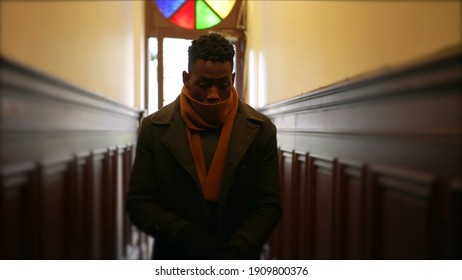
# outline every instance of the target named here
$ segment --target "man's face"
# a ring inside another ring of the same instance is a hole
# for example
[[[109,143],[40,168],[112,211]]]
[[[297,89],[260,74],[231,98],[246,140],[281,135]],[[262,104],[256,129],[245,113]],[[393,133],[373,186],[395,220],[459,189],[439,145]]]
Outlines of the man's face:
[[[189,90],[193,98],[200,102],[211,104],[225,100],[230,96],[235,77],[235,73],[232,73],[232,65],[229,61],[224,63],[201,60],[197,60],[190,71],[190,73],[183,71],[183,83]]]

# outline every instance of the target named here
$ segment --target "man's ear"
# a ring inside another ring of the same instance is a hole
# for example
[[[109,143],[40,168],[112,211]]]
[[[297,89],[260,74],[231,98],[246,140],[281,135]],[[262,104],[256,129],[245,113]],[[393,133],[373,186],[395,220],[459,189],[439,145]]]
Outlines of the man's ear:
[[[185,87],[189,89],[189,84],[190,76],[188,72],[184,71],[183,72],[182,74],[183,78],[183,83]]]
[[[183,72],[183,83],[185,86],[189,86],[189,78],[191,77],[188,72],[184,71]]]

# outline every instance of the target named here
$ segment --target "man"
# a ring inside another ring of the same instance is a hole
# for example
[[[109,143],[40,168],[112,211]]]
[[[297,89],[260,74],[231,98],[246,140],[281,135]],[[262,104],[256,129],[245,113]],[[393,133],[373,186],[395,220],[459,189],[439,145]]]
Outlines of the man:
[[[234,85],[233,61],[234,47],[220,34],[208,34],[194,40],[189,49],[188,72],[184,71],[182,92],[177,100],[142,120],[126,206],[132,222],[155,239],[153,257],[157,259],[258,259],[261,250],[281,216],[276,135],[276,129],[269,119],[239,100]]]

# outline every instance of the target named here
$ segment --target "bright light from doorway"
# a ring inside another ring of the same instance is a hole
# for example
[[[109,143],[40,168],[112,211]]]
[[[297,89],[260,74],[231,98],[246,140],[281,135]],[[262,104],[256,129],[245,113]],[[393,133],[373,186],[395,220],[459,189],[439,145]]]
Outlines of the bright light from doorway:
[[[157,111],[158,107],[158,81],[157,77],[158,65],[158,45],[157,38],[150,37],[148,40],[149,55],[148,60],[148,84],[149,82],[148,89],[149,89],[148,94],[149,94],[147,108],[149,114]]]
[[[174,101],[180,93],[183,85],[182,74],[183,71],[188,71],[188,49],[191,43],[191,40],[184,39],[170,38],[165,38],[163,42],[163,54],[164,68],[163,72],[164,76],[163,83],[164,81],[163,92],[163,104],[164,106]]]

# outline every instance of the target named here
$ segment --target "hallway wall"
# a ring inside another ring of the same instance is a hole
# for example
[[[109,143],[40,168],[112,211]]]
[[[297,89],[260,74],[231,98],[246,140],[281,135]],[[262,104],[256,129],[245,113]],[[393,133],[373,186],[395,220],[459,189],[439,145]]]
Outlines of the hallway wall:
[[[252,1],[248,1],[248,91],[249,101],[255,108],[282,100],[368,72],[394,66],[461,43],[461,1]],[[1,0],[0,5],[0,53],[9,58],[126,105],[143,109],[144,76],[144,46],[143,42],[144,24],[143,1],[19,1]]]
[[[462,79],[462,50],[454,49],[407,65],[340,83],[264,107],[259,110],[272,119],[277,128],[282,196],[282,217],[270,240],[269,249],[271,258],[282,259],[462,259],[462,134],[461,103]]]
[[[433,53],[462,42],[461,37],[462,31],[460,26],[462,5],[462,1],[282,1],[248,1],[248,36],[249,80],[248,87],[251,105],[259,107],[282,100],[345,80],[372,71],[395,66]]]
[[[48,74],[125,105],[139,108],[143,107],[144,78],[143,45],[144,22],[143,1],[5,1],[1,0],[0,5],[0,52],[3,56]]]
[[[150,254],[139,245],[144,238],[129,222],[124,210],[124,195],[128,188],[128,182],[133,159],[139,122],[143,112],[120,104],[11,61],[0,58],[0,99],[1,103],[0,150],[0,259],[120,259],[139,258]]]

